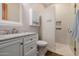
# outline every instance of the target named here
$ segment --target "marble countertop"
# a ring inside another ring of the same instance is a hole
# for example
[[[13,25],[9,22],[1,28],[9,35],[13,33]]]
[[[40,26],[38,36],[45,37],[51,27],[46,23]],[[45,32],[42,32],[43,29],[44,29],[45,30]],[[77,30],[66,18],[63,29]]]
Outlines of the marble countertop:
[[[26,33],[22,33],[12,34],[0,35],[0,41],[1,41],[13,38],[25,36],[33,34],[37,34],[34,32],[24,32]]]

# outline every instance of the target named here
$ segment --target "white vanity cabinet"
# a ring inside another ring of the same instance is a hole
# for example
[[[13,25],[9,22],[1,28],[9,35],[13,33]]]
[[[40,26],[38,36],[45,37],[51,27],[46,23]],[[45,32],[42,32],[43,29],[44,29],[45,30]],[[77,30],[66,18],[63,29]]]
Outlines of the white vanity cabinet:
[[[38,38],[37,34],[31,34],[29,35],[24,35],[15,37],[8,39],[6,39],[2,41],[0,41],[0,56],[36,56],[37,54],[37,46],[36,42],[38,39]],[[16,35],[15,34],[15,36],[16,36]]]
[[[5,41],[1,42],[0,45],[0,56],[18,56],[22,55],[22,48],[21,44],[22,42],[22,38],[14,38],[16,39],[12,39]]]

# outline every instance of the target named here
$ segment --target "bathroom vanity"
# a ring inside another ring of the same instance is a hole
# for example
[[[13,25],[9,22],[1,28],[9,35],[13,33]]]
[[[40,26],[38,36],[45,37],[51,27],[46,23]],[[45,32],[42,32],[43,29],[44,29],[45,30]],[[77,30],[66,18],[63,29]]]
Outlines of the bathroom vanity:
[[[36,33],[21,33],[17,34],[12,34],[4,35],[0,35],[0,56],[36,56],[37,54],[37,46],[36,42],[38,39],[38,34]]]

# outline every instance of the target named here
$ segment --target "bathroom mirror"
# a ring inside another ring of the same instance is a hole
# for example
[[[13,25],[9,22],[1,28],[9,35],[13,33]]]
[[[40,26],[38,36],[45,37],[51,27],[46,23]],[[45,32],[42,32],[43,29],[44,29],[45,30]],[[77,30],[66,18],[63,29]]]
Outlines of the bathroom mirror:
[[[0,4],[0,9],[2,9],[1,12],[3,13],[0,13],[0,17],[2,15],[2,20],[2,21],[14,23],[21,23],[21,18],[22,20],[21,16],[22,18],[21,14],[22,16],[21,11],[22,13],[21,8],[21,4],[19,3],[4,3]],[[1,19],[1,18],[0,18],[0,19]]]
[[[30,20],[29,21],[31,26],[40,26],[40,14],[36,11],[31,8],[29,10],[29,14],[30,18],[29,16]]]

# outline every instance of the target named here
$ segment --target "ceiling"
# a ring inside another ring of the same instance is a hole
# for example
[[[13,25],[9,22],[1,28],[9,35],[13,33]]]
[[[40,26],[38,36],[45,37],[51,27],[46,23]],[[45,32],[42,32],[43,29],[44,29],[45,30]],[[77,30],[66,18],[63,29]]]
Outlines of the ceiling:
[[[40,3],[46,8],[50,6],[51,5],[55,3]]]

